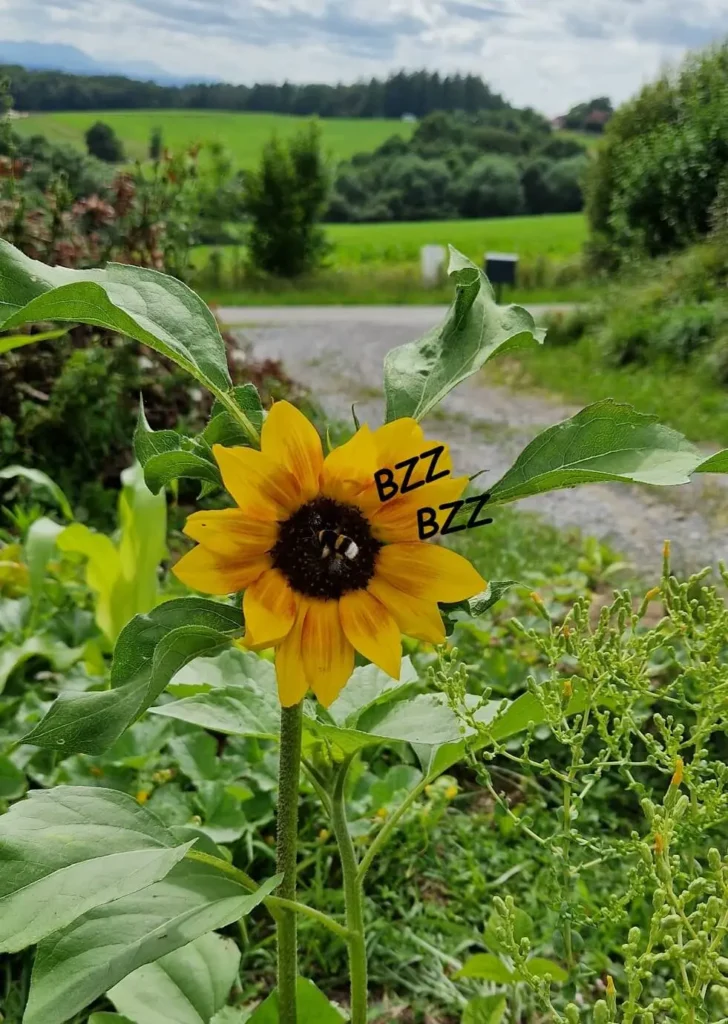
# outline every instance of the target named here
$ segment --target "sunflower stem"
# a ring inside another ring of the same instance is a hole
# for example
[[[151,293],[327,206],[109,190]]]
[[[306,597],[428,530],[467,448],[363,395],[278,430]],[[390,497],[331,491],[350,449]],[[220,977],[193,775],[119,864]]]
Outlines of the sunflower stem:
[[[347,927],[349,931],[348,946],[350,978],[351,1024],[366,1024],[368,1013],[367,957],[364,931],[363,910],[363,896],[361,883],[358,877],[358,863],[348,826],[345,796],[347,773],[353,758],[353,754],[341,764],[336,775],[332,804],[332,826],[339,850],[343,877]]]
[[[285,901],[295,901],[297,856],[299,784],[301,757],[302,729],[302,701],[292,707],[282,707],[281,713],[280,750],[278,788],[277,835],[277,869],[284,876],[276,894]],[[298,1024],[296,1002],[297,962],[297,931],[296,914],[293,910],[280,908],[277,920],[277,980],[280,1024]]]

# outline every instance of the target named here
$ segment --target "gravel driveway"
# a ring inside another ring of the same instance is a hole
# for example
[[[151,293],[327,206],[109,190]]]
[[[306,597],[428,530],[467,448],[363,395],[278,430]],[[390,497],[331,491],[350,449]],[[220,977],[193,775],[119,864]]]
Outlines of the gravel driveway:
[[[251,344],[256,357],[280,358],[293,378],[312,389],[329,415],[349,419],[351,403],[356,402],[359,419],[375,426],[382,422],[382,364],[385,353],[393,347],[418,337],[442,318],[444,307],[380,307],[224,308],[217,314]],[[611,544],[626,555],[651,579],[660,572],[662,539],[670,537],[675,568],[683,571],[728,558],[728,495],[726,478],[710,475],[680,487],[666,488],[612,484],[586,485],[520,501],[519,507],[534,510],[556,526],[574,526]],[[542,429],[575,413],[579,407],[536,395],[518,394],[487,384],[487,370],[454,390],[429,420],[429,433],[450,443],[458,472],[486,471],[481,480],[495,482],[529,440]],[[531,307],[537,317],[544,307]]]

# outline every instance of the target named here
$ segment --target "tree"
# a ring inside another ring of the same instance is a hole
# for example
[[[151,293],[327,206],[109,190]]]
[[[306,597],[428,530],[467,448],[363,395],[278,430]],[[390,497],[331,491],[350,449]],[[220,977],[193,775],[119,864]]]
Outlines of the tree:
[[[255,269],[283,277],[294,277],[320,266],[327,249],[324,233],[319,223],[327,203],[330,181],[321,150],[319,126],[314,121],[285,144],[274,135],[264,148],[259,169],[248,176],[242,205],[251,222],[248,238],[248,259]]]
[[[125,158],[122,144],[111,126],[98,120],[85,133],[86,146],[89,154],[109,163],[121,162]]]
[[[459,203],[460,213],[467,217],[512,216],[523,212],[524,198],[518,168],[514,160],[502,156],[488,155],[482,157],[473,164],[465,175],[459,187]]]
[[[148,153],[150,160],[157,161],[161,158],[163,150],[163,136],[162,129],[157,126],[151,131]]]

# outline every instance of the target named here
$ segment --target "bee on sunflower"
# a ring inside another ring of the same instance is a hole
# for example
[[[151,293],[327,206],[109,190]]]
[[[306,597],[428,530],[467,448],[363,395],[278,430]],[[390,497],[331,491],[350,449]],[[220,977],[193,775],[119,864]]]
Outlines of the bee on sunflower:
[[[402,634],[433,643],[443,643],[446,634],[437,603],[465,600],[485,588],[485,581],[467,560],[451,550],[418,539],[417,509],[424,504],[434,508],[461,497],[469,478],[451,476],[452,463],[445,445],[439,464],[448,474],[428,484],[416,467],[407,491],[382,502],[375,481],[375,472],[415,459],[429,445],[415,419],[401,418],[372,431],[364,424],[349,441],[324,456],[320,437],[311,422],[289,402],[275,402],[261,429],[261,449],[212,447],[224,484],[238,507],[193,513],[183,531],[198,544],[173,567],[178,578],[193,589],[216,596],[244,591],[245,646],[255,650],[274,647],[279,701],[285,708],[299,703],[311,688],[323,706],[330,706],[352,674],[356,650],[393,678],[399,678]]]

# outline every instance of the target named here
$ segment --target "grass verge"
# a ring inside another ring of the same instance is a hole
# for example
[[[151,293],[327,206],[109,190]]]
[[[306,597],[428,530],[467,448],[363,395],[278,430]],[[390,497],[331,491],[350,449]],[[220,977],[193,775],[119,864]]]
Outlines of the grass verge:
[[[548,342],[541,348],[524,350],[504,360],[494,360],[488,367],[488,379],[517,390],[527,389],[547,392],[575,402],[590,403],[609,397],[631,404],[641,411],[654,414],[663,422],[682,432],[693,442],[711,442],[728,447],[728,390],[711,381],[697,368],[653,364],[646,366],[630,365],[623,368],[606,367],[594,341],[588,337],[571,346],[549,346]]]

